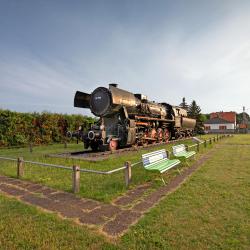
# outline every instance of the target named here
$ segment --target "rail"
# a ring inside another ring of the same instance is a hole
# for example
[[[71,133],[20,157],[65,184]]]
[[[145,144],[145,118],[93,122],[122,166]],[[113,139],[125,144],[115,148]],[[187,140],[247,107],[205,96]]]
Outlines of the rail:
[[[63,169],[68,170],[72,170],[72,167],[69,167],[60,165],[45,163],[30,161],[26,160],[22,160],[23,163],[27,163],[31,164],[36,165],[47,167],[50,167]],[[114,173],[122,170],[126,168],[126,166],[122,166],[124,167],[117,168],[109,171],[102,171],[87,169],[79,169],[80,172],[86,172],[100,174],[106,175]],[[17,163],[18,159],[19,158],[15,159],[17,158],[1,157],[0,155],[0,160],[3,160],[16,161]],[[141,163],[141,161],[131,164],[131,167],[135,166]]]
[[[26,163],[34,165],[36,165],[44,167],[49,167],[61,169],[68,170],[72,171],[72,177],[73,183],[72,181],[73,192],[75,193],[79,192],[80,188],[80,172],[87,173],[99,174],[104,175],[110,175],[117,172],[124,170],[125,181],[126,187],[128,187],[131,181],[131,168],[136,166],[142,163],[142,161],[139,161],[131,164],[129,161],[125,162],[124,166],[112,170],[106,171],[95,170],[89,169],[84,169],[74,165],[72,167],[60,165],[45,163],[26,160],[25,161],[22,157],[16,158],[18,159],[15,158],[0,156],[0,160],[14,161],[17,162],[17,177],[21,179],[24,175],[24,164]],[[213,140],[215,142],[223,138],[227,135],[221,135],[219,136],[210,138],[192,145],[186,145],[186,146],[188,150],[191,148],[196,147],[198,152],[201,144],[204,144],[204,147],[208,147],[207,146],[208,141],[211,145]],[[172,153],[168,152],[169,156]]]

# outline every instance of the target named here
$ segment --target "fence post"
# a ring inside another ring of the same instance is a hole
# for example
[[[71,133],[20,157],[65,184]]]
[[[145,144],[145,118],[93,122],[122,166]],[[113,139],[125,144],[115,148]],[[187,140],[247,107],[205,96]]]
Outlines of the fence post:
[[[207,145],[207,140],[205,140],[204,142],[204,146],[206,149]]]
[[[64,148],[67,148],[67,139],[68,138],[64,137]]]
[[[216,138],[214,136],[213,140],[214,138],[214,142],[216,142]]]
[[[197,152],[199,152],[199,141],[197,144]]]
[[[189,149],[188,145],[185,145],[186,150],[188,153]]]
[[[17,178],[20,178],[24,176],[24,161],[22,157],[19,157],[17,160]]]
[[[79,193],[80,189],[80,167],[75,165],[74,165],[72,169],[73,170],[72,173],[72,185],[73,193]]]
[[[217,142],[219,139],[218,137],[219,137],[217,133]]]
[[[125,179],[125,183],[126,187],[128,187],[131,181],[132,172],[131,169],[131,162],[127,161],[126,163],[125,161],[125,167],[126,167],[124,171]]]
[[[212,139],[210,137],[209,142],[211,145],[212,143]]]
[[[30,141],[29,145],[29,149],[31,154],[33,152],[32,143]]]
[[[167,158],[170,159],[170,152],[167,150],[166,149]]]

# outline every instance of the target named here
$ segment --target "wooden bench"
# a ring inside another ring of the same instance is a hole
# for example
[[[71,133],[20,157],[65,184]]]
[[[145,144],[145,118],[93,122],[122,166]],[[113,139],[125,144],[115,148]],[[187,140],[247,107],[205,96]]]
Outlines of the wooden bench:
[[[196,154],[196,152],[194,151],[187,151],[185,145],[183,144],[179,144],[181,145],[177,145],[172,147],[173,151],[173,155],[176,157],[183,157],[187,159],[188,158]]]
[[[168,160],[167,154],[165,149],[161,149],[163,150],[160,150],[145,154],[142,155],[142,159],[143,165],[146,170],[154,171],[158,171],[161,173],[165,172],[166,171],[179,164],[180,164],[180,160],[176,159],[170,160],[169,158]],[[163,181],[165,184],[164,180]]]

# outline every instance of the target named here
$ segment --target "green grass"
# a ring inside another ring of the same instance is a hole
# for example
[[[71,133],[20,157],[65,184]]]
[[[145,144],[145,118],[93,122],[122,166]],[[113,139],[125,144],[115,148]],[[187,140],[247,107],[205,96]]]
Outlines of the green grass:
[[[54,145],[34,147],[33,153],[30,153],[28,148],[10,149],[0,149],[0,156],[14,157],[15,158],[22,156],[25,160],[29,160],[68,166],[78,165],[82,168],[106,171],[120,167],[124,165],[125,161],[129,160],[133,163],[141,160],[141,154],[162,148],[164,148],[171,151],[172,144],[157,147],[148,149],[142,149],[135,153],[135,151],[119,155],[116,154],[110,155],[108,159],[96,162],[91,162],[83,160],[45,157],[46,155],[71,151],[78,151],[83,150],[82,144],[69,144],[66,150],[63,145],[57,144],[59,145]],[[87,197],[106,202],[109,202],[116,197],[126,192],[124,177],[124,172],[120,171],[111,175],[99,175],[88,173],[81,173],[80,191],[79,196]],[[42,167],[25,163],[25,172],[24,179],[43,184],[55,188],[71,192],[71,171],[46,167]],[[132,168],[132,180],[131,187],[148,182],[152,182],[153,188],[163,184],[159,174],[145,170],[141,164]],[[16,177],[16,162],[0,161],[0,174],[9,176]],[[166,181],[167,181],[175,176],[179,172],[175,169],[170,170],[165,177]],[[189,145],[193,144],[192,140],[188,140],[181,142]],[[201,154],[205,152],[202,145],[201,147]],[[181,170],[186,166],[186,164],[182,164]]]
[[[179,249],[250,249],[250,163],[250,135],[246,137],[238,136],[228,139],[224,143],[223,148],[218,149],[212,158],[205,163],[182,187],[168,197],[137,225],[133,229],[124,239],[129,246],[142,248],[146,245],[150,248],[156,245],[160,248]],[[235,141],[244,142],[248,141],[249,148],[238,146],[226,146],[230,143]]]
[[[238,134],[240,135],[233,136],[230,140],[226,141],[227,144],[231,144],[244,145],[250,145],[250,138],[249,134]]]
[[[33,250],[36,249],[46,249],[50,250],[57,249],[63,249],[67,250],[74,249],[111,249],[112,245],[105,241],[104,237],[98,236],[90,230],[72,223],[66,220],[62,220],[57,215],[42,212],[33,207],[21,203],[15,200],[4,197],[0,195],[0,249],[12,250],[17,249]]]
[[[0,196],[0,249],[227,249],[250,249],[250,140],[250,135],[246,136],[236,136],[221,141],[221,147],[217,149],[211,158],[206,162],[176,191],[170,194],[148,213],[119,240],[112,242],[92,230],[69,221],[60,219],[55,215],[42,212],[30,206],[25,205],[13,199]]]

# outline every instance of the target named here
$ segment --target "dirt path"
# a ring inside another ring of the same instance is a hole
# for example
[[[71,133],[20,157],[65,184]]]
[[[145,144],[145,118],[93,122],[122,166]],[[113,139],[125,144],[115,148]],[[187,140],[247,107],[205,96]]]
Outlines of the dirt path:
[[[57,213],[61,217],[71,219],[78,223],[92,227],[109,237],[115,237],[123,235],[131,225],[135,224],[142,216],[168,194],[176,189],[199,167],[209,158],[216,149],[213,149],[203,156],[190,167],[188,168],[172,180],[168,185],[161,187],[155,191],[150,191],[150,185],[141,185],[132,190],[130,190],[124,195],[116,199],[110,204],[105,204],[91,199],[79,198],[70,193],[60,191],[44,186],[25,181],[2,176],[0,176],[0,192],[9,196],[14,197],[25,203],[30,204],[47,211]]]

